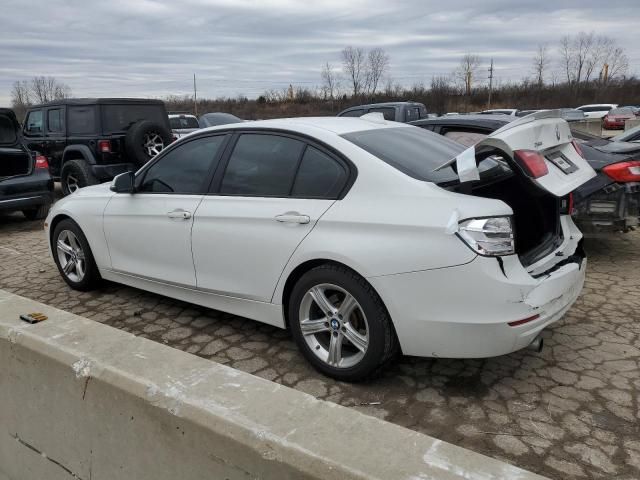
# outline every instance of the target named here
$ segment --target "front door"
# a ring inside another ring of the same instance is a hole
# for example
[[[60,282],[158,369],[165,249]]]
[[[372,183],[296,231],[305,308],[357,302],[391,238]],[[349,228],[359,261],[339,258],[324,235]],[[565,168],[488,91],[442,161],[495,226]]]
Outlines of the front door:
[[[137,176],[136,181],[137,188],[135,194],[115,194],[104,211],[104,229],[114,271],[187,287],[195,287],[196,283],[191,246],[191,232],[194,214],[200,203],[211,179],[216,163],[225,143],[225,135],[195,137],[187,142],[178,144],[164,152]]]
[[[348,178],[346,165],[318,146],[308,145],[304,140],[281,134],[265,132],[241,133],[228,159],[225,170],[212,194],[205,196],[195,215],[192,244],[198,288],[219,294],[262,301],[270,301],[281,273],[297,247],[311,231],[318,220],[337,199]]]

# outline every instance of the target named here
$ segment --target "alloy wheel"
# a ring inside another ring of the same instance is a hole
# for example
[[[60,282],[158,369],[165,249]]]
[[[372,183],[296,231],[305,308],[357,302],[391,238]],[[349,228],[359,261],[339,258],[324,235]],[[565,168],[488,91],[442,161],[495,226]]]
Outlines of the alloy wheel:
[[[161,136],[156,132],[150,132],[144,135],[143,147],[148,156],[152,158],[159,154],[164,148],[164,142]]]
[[[67,177],[66,182],[69,193],[73,193],[79,189],[80,188],[79,184],[79,180],[72,174],[68,174]]]
[[[336,368],[348,368],[358,364],[366,353],[369,343],[369,329],[366,317],[362,308],[355,298],[343,288],[332,284],[319,284],[309,289],[302,298],[299,313],[299,324],[304,339],[312,352],[325,363]]]
[[[86,261],[85,254],[77,237],[71,230],[62,230],[58,236],[56,245],[56,249],[60,266],[65,276],[73,282],[81,282],[86,273]]]

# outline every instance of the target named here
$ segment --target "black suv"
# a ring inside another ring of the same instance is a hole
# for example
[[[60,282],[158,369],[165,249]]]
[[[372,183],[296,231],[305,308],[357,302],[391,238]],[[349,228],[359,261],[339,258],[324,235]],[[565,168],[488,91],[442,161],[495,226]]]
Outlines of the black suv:
[[[110,180],[120,173],[136,170],[156,155],[173,140],[166,110],[163,102],[159,100],[135,99],[66,99],[28,108],[23,128],[23,136],[30,149],[38,151],[47,158],[52,176],[60,180],[63,193],[67,195],[80,188]]]
[[[47,160],[37,152],[28,150],[20,133],[20,126],[12,109],[0,108],[0,212],[15,211],[22,211],[27,218],[32,220],[45,218],[53,199],[53,180],[49,174]]]

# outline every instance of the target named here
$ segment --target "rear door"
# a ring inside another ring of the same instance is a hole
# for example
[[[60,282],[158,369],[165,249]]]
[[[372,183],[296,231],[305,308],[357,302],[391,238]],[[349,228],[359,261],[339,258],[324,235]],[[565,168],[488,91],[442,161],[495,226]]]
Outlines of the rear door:
[[[320,217],[336,201],[347,182],[348,172],[346,164],[318,145],[309,144],[306,140],[276,132],[244,132],[236,137],[233,149],[227,154],[212,193],[204,198],[195,215],[192,237],[192,245],[198,288],[225,295],[267,302],[271,299],[278,280],[287,262],[297,247],[311,231]]]

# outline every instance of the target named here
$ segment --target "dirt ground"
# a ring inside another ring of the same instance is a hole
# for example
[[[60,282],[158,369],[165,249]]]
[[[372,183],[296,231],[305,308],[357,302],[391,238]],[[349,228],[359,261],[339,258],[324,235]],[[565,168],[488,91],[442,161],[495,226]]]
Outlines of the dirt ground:
[[[18,214],[0,217],[0,284],[1,288],[268,379],[311,394],[319,398],[344,405],[553,478],[639,479],[640,471],[640,232],[587,240],[586,247],[589,258],[588,275],[583,295],[565,317],[545,332],[545,349],[540,353],[525,351],[486,360],[463,360],[401,358],[377,381],[355,385],[333,381],[311,370],[286,332],[246,319],[202,308],[117,284],[105,284],[101,290],[85,294],[72,291],[63,282],[49,256],[41,222],[27,222]]]

